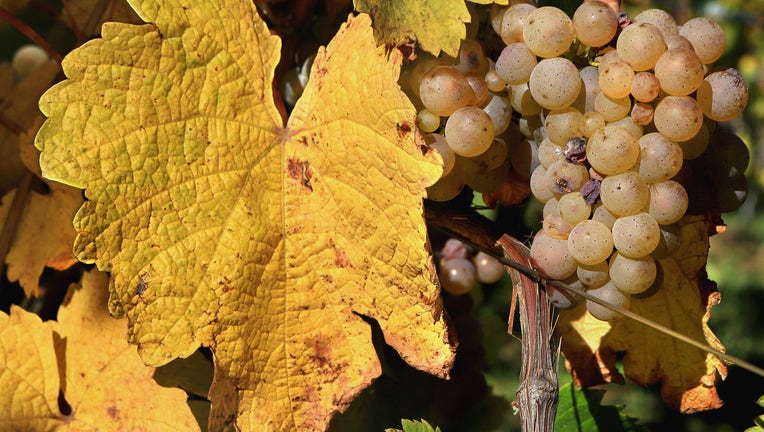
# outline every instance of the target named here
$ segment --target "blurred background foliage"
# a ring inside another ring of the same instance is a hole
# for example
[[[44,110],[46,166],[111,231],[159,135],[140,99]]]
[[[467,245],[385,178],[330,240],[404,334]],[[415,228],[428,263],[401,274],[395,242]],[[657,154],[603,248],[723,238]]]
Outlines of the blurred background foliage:
[[[445,295],[445,303],[455,323],[461,344],[451,381],[442,381],[408,367],[393,350],[385,345],[378,327],[374,333],[376,345],[384,367],[384,374],[356,400],[345,414],[337,415],[330,430],[382,430],[386,427],[399,427],[401,418],[424,418],[446,431],[498,431],[519,430],[519,422],[509,404],[514,398],[521,363],[519,338],[506,332],[511,285],[507,277],[498,283],[459,297]],[[761,192],[764,187],[764,98],[764,0],[623,0],[622,9],[632,17],[646,8],[657,7],[671,12],[680,24],[695,16],[708,16],[722,23],[728,38],[726,54],[718,63],[737,67],[750,85],[750,99],[746,113],[730,125],[748,144],[752,157],[747,173],[750,189],[746,203],[734,214],[724,214],[727,232],[713,237],[707,270],[711,279],[717,281],[723,301],[712,310],[710,325],[731,353],[764,367],[764,215]],[[691,415],[681,415],[667,409],[661,402],[657,387],[646,389],[627,384],[607,386],[603,405],[625,405],[623,412],[636,419],[649,430],[713,432],[739,431],[753,425],[753,418],[763,413],[756,401],[764,392],[764,379],[733,366],[726,381],[719,383],[719,392],[727,404],[719,410]],[[105,2],[74,0],[0,0],[0,63],[10,62],[17,48],[32,42],[19,28],[19,22],[43,38],[62,56],[89,37],[88,31],[66,23],[67,4],[88,9]],[[275,2],[281,9],[271,9],[282,32],[288,38],[299,32],[292,21],[278,22],[279,17],[290,16],[290,5],[297,4],[312,4],[316,14],[323,14],[325,24],[328,5],[350,4],[346,1],[323,3],[324,9],[315,1]],[[6,281],[4,271],[0,280],[0,307],[7,312],[10,303],[21,303],[19,287]],[[511,232],[519,238],[525,238],[532,227],[523,226],[522,209],[511,209],[499,217],[512,223]],[[302,37],[285,44],[314,48],[320,41],[308,31]],[[562,8],[572,14],[580,1],[539,1]],[[327,13],[336,28],[336,22],[345,12],[334,10]],[[0,112],[10,102],[7,95],[0,94]],[[568,374],[560,367],[561,385],[571,380]],[[47,318],[55,316],[55,309],[49,309]],[[281,70],[295,66],[287,63]]]

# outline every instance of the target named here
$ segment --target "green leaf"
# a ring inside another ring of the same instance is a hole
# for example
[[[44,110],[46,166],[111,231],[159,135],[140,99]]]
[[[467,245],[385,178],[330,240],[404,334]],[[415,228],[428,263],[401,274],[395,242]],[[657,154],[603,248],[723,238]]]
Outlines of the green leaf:
[[[619,408],[612,406],[603,406],[601,403],[605,390],[579,389],[570,382],[560,388],[557,415],[555,421],[555,432],[593,432],[597,431],[618,432],[630,432],[645,431],[644,427],[636,424],[634,420],[621,413]]]
[[[755,423],[755,426],[749,428],[744,432],[764,432],[764,415],[760,415],[752,421]],[[764,407],[764,396],[761,396],[757,402],[758,405]]]
[[[441,432],[440,428],[438,427],[433,428],[426,420],[414,421],[415,420],[402,419],[401,421],[403,429],[391,429],[393,428],[386,429],[386,432]]]

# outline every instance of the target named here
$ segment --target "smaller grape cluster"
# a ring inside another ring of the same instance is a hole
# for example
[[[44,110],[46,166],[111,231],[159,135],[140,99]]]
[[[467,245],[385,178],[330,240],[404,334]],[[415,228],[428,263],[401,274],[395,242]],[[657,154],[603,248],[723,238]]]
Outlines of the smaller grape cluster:
[[[504,265],[496,259],[482,252],[473,253],[466,245],[457,239],[449,238],[439,252],[439,269],[438,274],[442,289],[451,294],[456,295],[468,294],[479,283],[490,284],[498,282],[506,272]]]
[[[419,109],[417,124],[420,130],[426,133],[424,137],[426,143],[439,152],[444,162],[444,176],[428,190],[428,198],[437,201],[447,201],[456,197],[467,184],[474,192],[487,193],[496,192],[509,178],[508,158],[510,147],[507,143],[522,138],[515,124],[511,122],[513,110],[508,95],[504,91],[506,83],[498,78],[480,43],[469,38],[462,43],[457,60],[452,60],[424,55],[415,62],[414,66],[403,71],[401,85]]]

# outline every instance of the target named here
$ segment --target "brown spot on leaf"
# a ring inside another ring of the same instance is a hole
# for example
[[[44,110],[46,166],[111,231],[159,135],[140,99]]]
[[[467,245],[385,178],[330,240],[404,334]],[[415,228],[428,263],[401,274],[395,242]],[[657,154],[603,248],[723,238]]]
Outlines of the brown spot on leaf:
[[[396,125],[397,130],[400,137],[403,138],[412,131],[412,128],[410,123],[404,121],[404,122],[401,123]]]
[[[312,175],[312,171],[308,161],[301,161],[297,159],[289,159],[287,162],[287,175],[291,178],[300,182],[304,188],[312,192],[313,188],[311,183]]]
[[[351,262],[344,250],[340,248],[334,243],[333,239],[329,239],[329,245],[334,251],[335,257],[334,262],[336,266],[341,268],[348,267],[353,267]]]
[[[107,410],[107,415],[111,418],[116,420],[119,419],[119,411],[117,407],[112,405],[113,406],[108,407]]]
[[[309,349],[308,355],[311,361],[320,368],[331,367],[332,361],[332,341],[330,336],[319,335],[314,338],[310,339],[306,342]]]

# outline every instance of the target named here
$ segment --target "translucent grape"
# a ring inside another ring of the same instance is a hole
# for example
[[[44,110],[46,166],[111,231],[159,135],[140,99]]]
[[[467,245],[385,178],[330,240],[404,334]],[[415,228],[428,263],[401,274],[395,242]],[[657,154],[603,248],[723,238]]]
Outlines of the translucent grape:
[[[492,28],[496,34],[501,34],[501,27],[504,14],[509,7],[493,3],[491,7],[489,14],[489,21]]]
[[[651,102],[660,94],[660,82],[654,74],[646,71],[637,73],[631,83],[630,93],[637,101],[644,102]]]
[[[439,134],[429,134],[424,136],[424,140],[430,147],[435,149],[440,155],[443,161],[443,166],[444,170],[442,175],[444,176],[449,174],[453,168],[455,163],[455,153],[448,145],[443,136]]]
[[[648,210],[648,214],[655,219],[658,224],[665,225],[679,221],[685,213],[688,207],[688,196],[686,191],[680,183],[672,180],[668,180],[650,185],[650,197]]]
[[[634,17],[632,21],[639,23],[646,23],[651,24],[658,28],[665,38],[671,35],[678,35],[679,30],[676,22],[672,16],[667,12],[661,9],[648,9],[641,12]]]
[[[700,106],[692,97],[686,96],[667,96],[660,101],[656,107],[653,120],[657,130],[668,139],[676,142],[689,140],[698,133],[703,123],[703,112]]]
[[[709,129],[705,121],[704,122],[697,134],[688,140],[677,142],[677,144],[681,147],[683,154],[683,158],[686,160],[694,159],[703,154],[708,146],[711,134],[710,135]]]
[[[519,42],[506,46],[502,51],[496,62],[495,68],[496,72],[501,79],[512,85],[527,83],[534,68],[538,63],[536,57],[523,42]]]
[[[451,148],[459,155],[467,157],[477,156],[487,150],[493,141],[494,135],[493,123],[491,117],[484,111],[477,107],[464,107],[454,112],[447,120],[444,131],[446,140]]]
[[[574,39],[574,35],[573,26],[571,20],[564,11],[552,6],[545,6],[537,9],[530,14],[526,19],[523,28],[523,40],[532,53],[540,57],[547,58],[555,57],[567,51]]]
[[[624,173],[608,176],[602,181],[600,191],[600,197],[603,204],[609,212],[617,216],[624,216],[638,213],[648,204],[650,197],[650,190],[647,184],[638,172],[628,171]]]
[[[431,200],[441,202],[450,200],[458,196],[464,187],[465,183],[463,176],[458,170],[452,169],[450,173],[442,177],[434,184],[427,188],[427,198]]]
[[[438,273],[439,280],[442,288],[447,292],[454,295],[462,295],[468,293],[477,283],[476,274],[476,270],[472,262],[467,259],[456,258],[445,261],[442,265]]]
[[[548,236],[541,229],[534,237],[530,250],[530,261],[543,276],[548,278],[561,280],[570,276],[576,271],[577,265],[575,259],[569,254],[566,240],[553,238]]]
[[[639,140],[643,134],[643,127],[633,121],[633,119],[627,116],[622,119],[612,122],[608,123],[608,126],[615,127],[621,127],[627,131],[635,140]]]
[[[565,108],[571,105],[576,99],[581,88],[582,82],[577,68],[571,61],[565,58],[548,58],[540,61],[531,74],[528,86],[534,99],[543,107],[552,110]]]
[[[655,132],[643,136],[638,141],[640,148],[640,152],[639,173],[647,183],[654,183],[670,179],[676,175],[682,167],[683,159],[683,153],[681,147],[677,144],[667,139],[659,133]]]
[[[536,199],[542,202],[546,202],[555,196],[551,189],[547,174],[546,168],[539,164],[532,172],[530,178],[530,188],[533,195]]]
[[[419,87],[419,96],[424,107],[436,115],[441,116],[450,116],[457,110],[467,105],[475,100],[475,95],[466,77],[459,71],[453,67],[441,65],[433,68],[426,73],[422,78]]]
[[[674,35],[667,35],[669,36],[664,35],[665,40],[668,49],[676,49],[680,48],[685,49],[694,50],[693,46],[688,39],[678,34]]]
[[[477,272],[477,279],[482,283],[490,284],[498,282],[506,273],[506,269],[502,263],[495,258],[483,252],[478,252],[472,259]]]
[[[572,23],[576,36],[582,44],[593,47],[597,47],[605,45],[615,36],[618,26],[618,21],[615,12],[606,4],[598,0],[581,2],[576,10],[572,18]]]
[[[617,219],[617,217],[608,211],[606,207],[600,203],[596,205],[593,209],[592,219],[600,222],[604,224],[612,230],[613,225]]]
[[[583,85],[576,100],[573,105],[578,110],[583,113],[594,111],[594,102],[596,97],[601,91],[599,84],[599,68],[591,66],[587,66],[582,68],[579,72]]]
[[[424,110],[419,111],[417,118],[417,125],[422,132],[429,133],[436,131],[440,126],[440,117],[436,115],[427,109],[422,109]]]
[[[594,169],[603,174],[609,175],[623,172],[631,168],[637,161],[639,157],[639,145],[637,141],[625,128],[617,126],[605,126],[594,133],[587,143],[586,153],[588,161]]]
[[[568,107],[561,110],[554,110],[548,113],[545,119],[545,127],[548,139],[560,146],[565,145],[570,138],[581,136],[580,126],[582,115],[576,108]]]
[[[660,82],[661,89],[669,95],[680,96],[688,95],[698,89],[702,82],[705,74],[703,65],[699,58],[694,51],[678,48],[680,49],[669,49],[662,54],[655,65],[654,74]]]
[[[519,113],[524,117],[535,116],[541,112],[543,108],[539,104],[533,97],[527,83],[510,87],[511,89],[510,100],[513,110]]]
[[[605,284],[609,279],[609,267],[607,262],[603,260],[603,261],[593,265],[579,264],[576,273],[579,280],[589,288],[596,288]]]
[[[645,256],[651,253],[657,246],[660,240],[661,234],[659,224],[648,214],[643,212],[632,215],[620,217],[614,223],[612,229],[613,241],[616,249],[623,255],[630,258],[635,258]]]
[[[726,47],[726,41],[724,32],[720,25],[711,19],[703,17],[699,17],[688,20],[679,30],[679,34],[689,40],[693,47],[695,52],[704,64],[708,64],[712,63],[721,57]]]
[[[564,194],[570,192],[579,190],[589,179],[588,170],[582,164],[573,163],[563,159],[551,164],[547,170],[546,175],[549,183],[549,187],[552,192],[559,194]]]
[[[558,213],[551,213],[544,217],[542,224],[543,229],[547,236],[558,239],[562,239],[564,240],[568,238],[569,234],[573,227],[574,226],[567,221]]]
[[[586,291],[593,296],[614,305],[629,310],[631,303],[631,299],[630,295],[626,294],[619,290],[611,280],[600,287]],[[587,311],[594,317],[602,321],[613,321],[621,317],[622,315],[605,306],[600,305],[591,300],[587,300],[586,305]]]
[[[748,102],[748,89],[745,82],[740,74],[732,68],[727,70],[710,73],[706,76],[697,92],[697,100],[704,114],[710,118],[717,121],[727,121],[733,119],[742,113]]]
[[[479,76],[474,74],[466,74],[465,77],[473,91],[475,97],[471,104],[476,106],[483,107],[488,103],[492,95],[492,94],[488,89],[487,85],[482,75]]]
[[[623,98],[630,94],[632,82],[635,76],[635,72],[630,65],[623,61],[616,60],[607,63],[604,68],[600,68],[599,79],[599,84],[601,89],[604,94],[611,98]]]
[[[595,102],[594,106],[596,111],[600,113],[606,121],[611,122],[619,120],[627,116],[631,109],[631,100],[629,96],[627,96],[620,98],[613,98],[609,97],[603,92],[595,96]]]
[[[459,61],[454,67],[464,74],[471,74],[484,75],[489,69],[489,62],[487,57],[485,56],[482,44],[478,41],[473,39],[464,39],[461,43],[457,60]]]
[[[652,257],[647,256],[636,258],[629,258],[615,252],[609,262],[610,267],[609,271],[609,275],[612,282],[619,290],[627,294],[638,294],[644,292],[652,285],[656,278],[657,272],[657,267]]]
[[[630,114],[631,119],[637,124],[644,126],[649,125],[652,121],[654,114],[654,109],[653,105],[647,103],[637,102],[632,106],[632,110]]]
[[[633,23],[625,27],[618,37],[616,47],[618,55],[621,59],[633,67],[634,71],[642,71],[652,69],[659,58],[667,48],[661,32],[658,28],[651,24],[647,23]]]
[[[569,292],[567,292],[552,285],[546,285],[546,294],[549,299],[549,302],[558,309],[568,309],[575,305],[578,301],[579,297]],[[570,286],[577,288],[583,291],[585,288],[581,282],[577,280],[566,279],[566,283]]]
[[[679,247],[681,243],[681,230],[677,224],[672,224],[668,225],[664,225],[660,227],[660,237],[658,245],[654,251],[650,255],[654,260],[664,259],[673,255]]]
[[[562,147],[555,144],[547,138],[539,145],[538,150],[538,157],[541,164],[547,169],[553,163],[564,159],[564,152]]]
[[[573,227],[568,237],[567,247],[569,252],[577,262],[588,265],[593,265],[605,261],[612,253],[614,244],[610,229],[602,223],[594,220],[584,220]]]
[[[591,206],[587,204],[585,198],[577,191],[564,194],[559,200],[559,211],[562,217],[571,224],[574,225],[589,218],[591,214]]]
[[[542,212],[542,216],[545,217],[551,214],[559,214],[559,200],[556,198],[552,198],[545,203]]]
[[[520,3],[507,8],[502,18],[501,27],[498,33],[505,44],[510,45],[514,43],[523,41],[523,28],[527,18],[537,7],[530,4]]]
[[[499,135],[503,133],[508,127],[511,121],[512,111],[511,103],[507,97],[494,94],[492,95],[488,104],[483,107],[483,109],[489,116],[493,124],[494,134]]]
[[[463,259],[467,259],[469,255],[469,251],[466,245],[462,242],[457,239],[453,238],[448,238],[444,244],[440,252],[441,264],[448,260],[459,258]]]
[[[495,70],[491,70],[487,72],[484,78],[488,90],[495,93],[499,93],[505,91],[508,83],[501,78]]]
[[[23,79],[29,75],[41,65],[49,60],[49,57],[45,50],[34,44],[28,44],[20,47],[15,51],[12,59],[11,66],[14,72],[19,79]]]
[[[599,113],[595,111],[590,111],[583,114],[581,119],[581,123],[579,128],[583,136],[590,138],[598,130],[606,125],[604,117]]]

